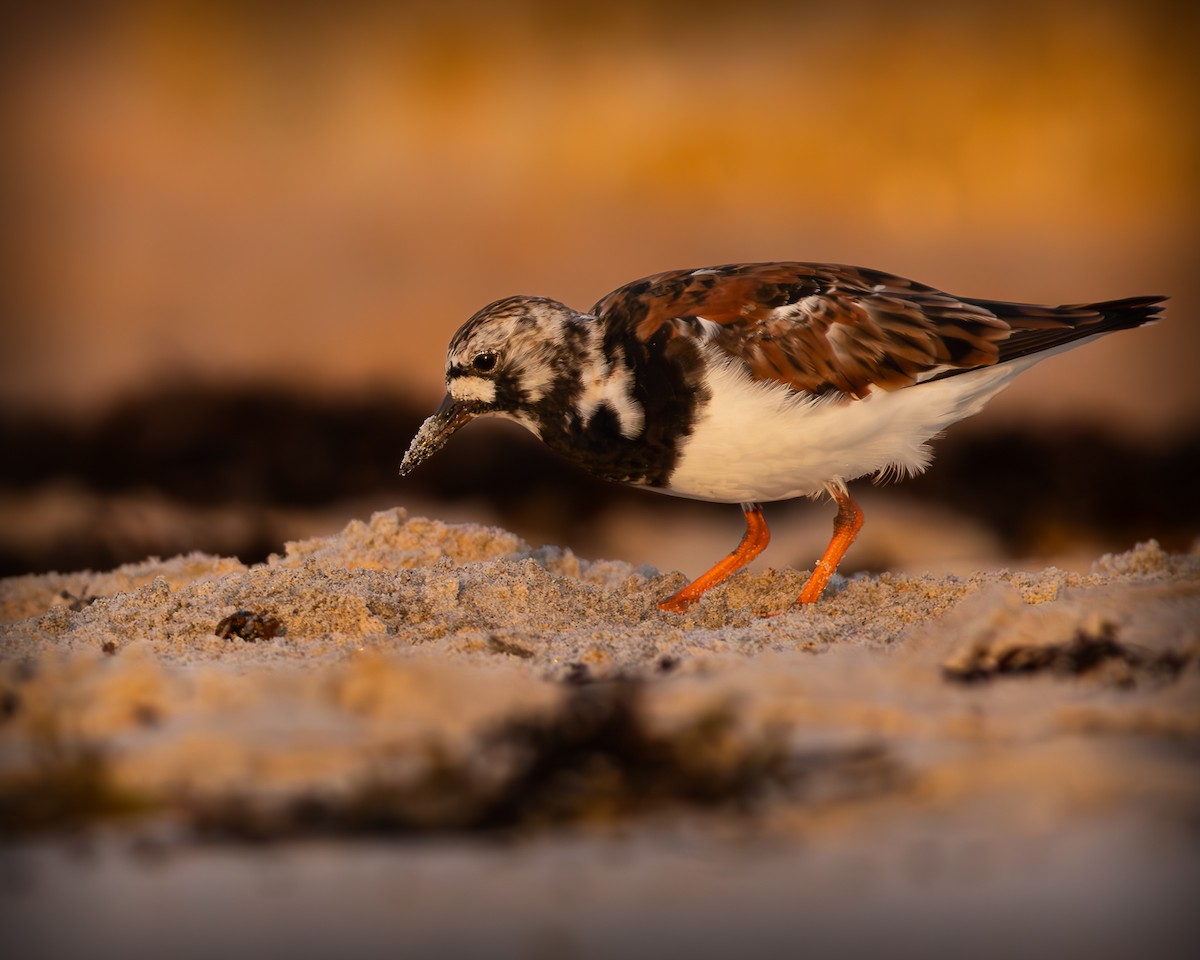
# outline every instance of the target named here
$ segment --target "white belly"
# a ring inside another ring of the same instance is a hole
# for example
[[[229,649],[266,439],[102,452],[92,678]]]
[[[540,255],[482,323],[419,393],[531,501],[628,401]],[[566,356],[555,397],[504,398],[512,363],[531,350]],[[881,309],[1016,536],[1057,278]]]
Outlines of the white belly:
[[[829,481],[845,481],[886,471],[903,477],[923,471],[933,454],[926,442],[953,423],[977,412],[1018,373],[1048,354],[1042,354],[892,391],[874,391],[862,400],[813,399],[773,381],[754,381],[739,363],[717,362],[710,367],[711,400],[701,413],[664,492],[691,498],[722,502],[764,502],[823,494]]]

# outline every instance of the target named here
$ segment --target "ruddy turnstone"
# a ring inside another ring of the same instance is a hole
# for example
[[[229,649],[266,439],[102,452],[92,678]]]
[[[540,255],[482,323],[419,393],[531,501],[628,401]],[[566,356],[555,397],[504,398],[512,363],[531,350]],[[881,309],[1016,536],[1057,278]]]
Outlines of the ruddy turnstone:
[[[760,503],[829,493],[837,507],[833,537],[798,597],[800,604],[816,602],[862,525],[862,513],[848,493],[846,482],[867,475],[903,477],[923,472],[932,457],[928,441],[958,420],[976,413],[1019,373],[1044,358],[1117,330],[1137,327],[1158,318],[1163,297],[1149,296],[1078,305],[1044,306],[955,297],[923,284],[868,268],[800,262],[767,262],[664,272],[619,287],[584,314],[551,299],[514,295],[477,311],[450,339],[446,363],[446,397],[413,439],[399,471],[405,476],[444,445],[453,433],[478,416],[501,416],[520,423],[556,451],[598,477],[683,497],[742,505],[748,529],[737,549],[658,606],[679,613],[762,552],[770,538]]]

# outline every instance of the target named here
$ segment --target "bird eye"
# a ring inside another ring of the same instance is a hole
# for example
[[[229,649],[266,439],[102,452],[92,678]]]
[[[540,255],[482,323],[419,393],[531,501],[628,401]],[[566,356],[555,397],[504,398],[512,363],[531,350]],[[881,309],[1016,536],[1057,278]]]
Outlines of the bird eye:
[[[472,365],[475,370],[482,372],[488,372],[494,369],[497,361],[496,353],[486,352],[475,356],[472,361]]]

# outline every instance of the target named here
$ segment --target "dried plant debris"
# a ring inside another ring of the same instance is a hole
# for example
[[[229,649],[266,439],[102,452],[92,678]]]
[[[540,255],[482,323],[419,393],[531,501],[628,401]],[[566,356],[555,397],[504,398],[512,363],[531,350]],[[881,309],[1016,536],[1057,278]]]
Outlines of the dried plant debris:
[[[893,791],[909,781],[886,748],[875,744],[845,745],[801,753],[791,749],[783,730],[764,729],[747,735],[731,710],[705,711],[670,732],[652,729],[643,716],[644,684],[633,680],[615,680],[568,687],[560,707],[551,712],[507,719],[484,736],[475,758],[453,759],[446,753],[431,749],[419,776],[407,781],[374,776],[342,796],[293,795],[281,803],[248,795],[222,798],[192,807],[190,819],[202,837],[241,840],[280,839],[306,835],[395,834],[516,831],[562,825],[609,823],[662,811],[683,809],[750,813],[777,796],[800,802],[843,801]]]
[[[488,636],[487,645],[489,651],[499,654],[513,656],[522,659],[529,659],[535,656],[534,652],[526,646],[507,640],[495,634]]]
[[[98,597],[89,593],[88,586],[86,585],[80,589],[78,595],[66,589],[61,590],[59,596],[61,599],[67,601],[67,608],[73,612],[79,612],[89,606],[96,601]]]
[[[1077,677],[1093,677],[1115,686],[1132,686],[1139,680],[1171,680],[1176,678],[1188,663],[1187,654],[1174,650],[1153,651],[1120,642],[1114,625],[1106,620],[1095,625],[1080,627],[1066,642],[1037,644],[977,645],[962,651],[943,665],[943,675],[950,680],[963,683],[978,683],[1003,677],[1037,674]]]
[[[219,621],[214,631],[217,636],[226,639],[237,637],[246,642],[254,643],[258,640],[269,640],[286,632],[286,628],[282,621],[270,613],[262,611],[239,610]]]

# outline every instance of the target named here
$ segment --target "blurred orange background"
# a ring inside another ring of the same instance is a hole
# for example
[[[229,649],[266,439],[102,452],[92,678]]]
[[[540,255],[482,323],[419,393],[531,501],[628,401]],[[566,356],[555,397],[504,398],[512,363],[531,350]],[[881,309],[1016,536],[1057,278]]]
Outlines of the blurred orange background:
[[[582,309],[616,285],[662,269],[746,260],[826,260],[871,265],[969,296],[1063,303],[1161,292],[1173,297],[1164,323],[1112,337],[1033,369],[963,431],[1026,423],[1088,422],[1141,442],[1194,435],[1200,427],[1197,236],[1200,159],[1196,8],[1142,3],[658,3],[450,2],[280,7],[256,13],[252,4],[131,3],[69,18],[30,14],[6,34],[3,74],[5,284],[0,349],[0,404],[9,416],[83,414],[181,382],[227,389],[251,384],[321,396],[399,394],[430,410],[440,397],[444,345],[456,326],[485,302],[517,292],[552,296]],[[393,438],[397,464],[409,436]]]

